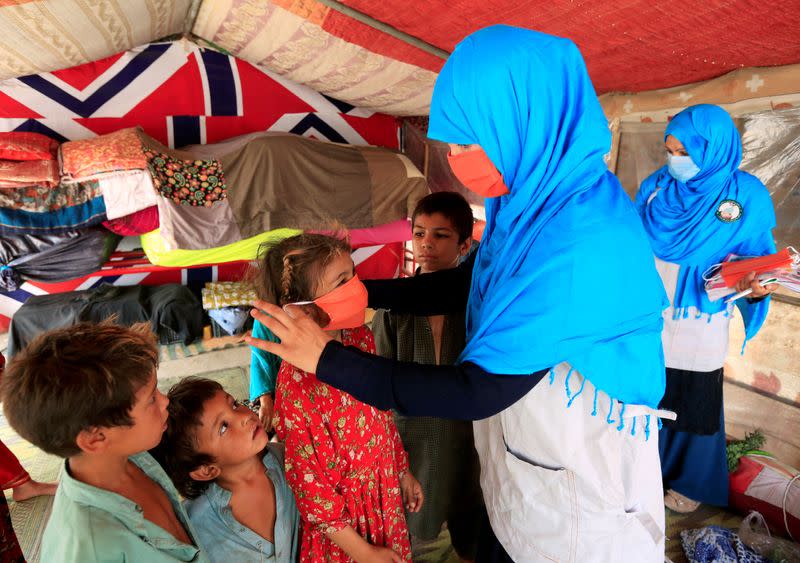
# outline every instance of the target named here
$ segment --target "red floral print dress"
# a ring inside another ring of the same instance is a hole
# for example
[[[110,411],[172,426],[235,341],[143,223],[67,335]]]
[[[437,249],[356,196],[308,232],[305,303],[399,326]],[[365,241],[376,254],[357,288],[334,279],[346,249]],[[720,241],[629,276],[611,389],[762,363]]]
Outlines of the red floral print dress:
[[[408,459],[390,411],[381,411],[359,401],[347,394],[317,380],[315,376],[283,361],[278,375],[275,403],[275,427],[278,437],[286,444],[286,478],[295,495],[302,520],[300,561],[350,562],[350,557],[328,538],[327,533],[339,531],[349,525],[371,544],[390,548],[407,561],[411,561],[411,552],[399,481],[399,473],[408,471]],[[369,353],[375,353],[373,334],[365,325],[355,329],[342,331],[342,344],[357,347]]]

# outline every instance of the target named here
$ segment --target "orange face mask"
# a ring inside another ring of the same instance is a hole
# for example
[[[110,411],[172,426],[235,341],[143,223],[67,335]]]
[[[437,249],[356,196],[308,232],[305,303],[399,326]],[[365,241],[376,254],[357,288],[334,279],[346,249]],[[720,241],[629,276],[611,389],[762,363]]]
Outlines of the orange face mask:
[[[368,302],[368,296],[366,288],[356,275],[344,284],[324,295],[312,301],[306,301],[291,303],[284,306],[285,311],[287,307],[313,304],[317,305],[329,317],[330,321],[323,329],[328,331],[349,328],[357,328],[365,323],[365,312]]]
[[[448,153],[448,162],[456,178],[466,187],[479,195],[489,198],[496,197],[510,193],[500,173],[482,149],[476,149],[453,155]]]
[[[777,253],[750,259],[738,260],[726,262],[722,264],[720,273],[727,287],[733,287],[743,278],[752,272],[758,273],[791,268],[793,262],[793,258],[788,247]]]

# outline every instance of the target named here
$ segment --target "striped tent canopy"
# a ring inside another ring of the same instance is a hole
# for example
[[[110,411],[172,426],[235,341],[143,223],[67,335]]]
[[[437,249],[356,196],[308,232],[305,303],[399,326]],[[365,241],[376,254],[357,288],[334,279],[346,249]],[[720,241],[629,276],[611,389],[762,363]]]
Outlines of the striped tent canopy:
[[[635,0],[598,2],[507,0],[489,2],[430,0],[111,0],[0,0],[0,79],[63,69],[100,59],[173,35],[184,35],[199,43],[208,42],[242,59],[348,104],[395,115],[426,115],[436,74],[457,42],[472,31],[495,22],[518,25],[572,38],[581,48],[599,94],[615,91],[634,92],[671,87],[713,78],[739,68],[800,63],[800,45],[795,34],[800,25],[800,11],[796,1],[770,3],[678,0],[669,3]]]

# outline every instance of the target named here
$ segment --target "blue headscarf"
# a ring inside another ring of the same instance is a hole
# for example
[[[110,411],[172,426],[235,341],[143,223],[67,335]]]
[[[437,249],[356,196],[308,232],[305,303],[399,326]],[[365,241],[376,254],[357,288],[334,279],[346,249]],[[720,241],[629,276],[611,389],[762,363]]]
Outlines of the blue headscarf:
[[[529,30],[505,26],[491,26],[470,35],[457,46],[440,73],[434,89],[428,135],[434,139],[457,144],[479,144],[503,176],[511,194],[486,200],[486,226],[474,269],[467,315],[468,342],[460,360],[473,362],[494,374],[529,374],[567,360],[599,389],[621,401],[656,406],[663,395],[665,373],[660,335],[662,324],[661,312],[665,298],[648,242],[631,202],[605,164],[604,156],[610,149],[610,133],[580,53],[571,41]]]
[[[742,147],[740,135],[732,119],[726,111],[718,106],[703,104],[689,107],[675,116],[666,128],[665,137],[672,135],[681,142],[700,172],[684,184],[671,176],[665,165],[643,181],[635,201],[655,253],[662,260],[681,265],[673,304],[676,318],[687,316],[690,307],[711,315],[729,310],[723,299],[710,302],[704,289],[703,272],[714,264],[722,262],[731,253],[743,256],[757,256],[775,253],[775,245],[770,231],[775,225],[775,214],[770,196],[765,186],[755,177],[738,169],[741,161]],[[737,303],[745,321],[747,340],[755,335],[766,317],[769,299],[753,304],[741,298]]]

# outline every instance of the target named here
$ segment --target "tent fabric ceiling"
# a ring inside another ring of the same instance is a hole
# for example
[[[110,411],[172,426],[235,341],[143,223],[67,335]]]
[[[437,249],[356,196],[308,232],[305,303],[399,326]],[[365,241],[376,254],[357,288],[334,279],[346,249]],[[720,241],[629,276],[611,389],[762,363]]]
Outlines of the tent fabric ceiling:
[[[192,0],[42,0],[0,0],[0,80],[19,76],[63,69],[107,57],[150,42],[155,39],[182,32]]]
[[[490,24],[506,23],[571,38],[581,49],[598,94],[614,91],[639,91],[664,88],[710,79],[741,67],[781,65],[800,62],[800,1],[766,2],[758,0],[676,0],[656,2],[652,0],[616,0],[601,2],[574,0],[496,0],[485,2],[470,0],[418,0],[410,10],[408,0],[341,0],[343,4],[446,51],[450,52],[465,35]],[[401,53],[406,61],[436,71],[440,68],[428,65],[429,58],[413,53]],[[357,31],[351,31],[345,38],[359,43]]]
[[[436,73],[376,52],[345,40],[326,30],[328,22],[344,16],[313,0],[294,2],[290,0],[259,1],[251,0],[216,0],[202,3],[192,31],[197,35],[243,59],[353,105],[396,115],[419,115],[427,112]],[[407,46],[391,37],[351,19],[350,27],[360,30],[362,39],[375,42],[387,41],[398,48]]]
[[[712,80],[666,89],[652,90],[633,94],[625,93],[607,93],[599,98],[607,119],[611,120],[618,118],[624,121],[665,122],[689,104],[711,103],[721,105],[734,116],[770,110],[782,110],[800,106],[800,64],[766,68],[746,68],[733,71]]]
[[[432,87],[444,59],[358,21],[328,6],[331,0],[67,0],[0,0],[0,79],[55,70],[105,57],[190,28],[193,34],[241,58],[351,104],[397,115],[426,114]],[[783,65],[800,62],[800,0],[766,3],[759,0],[674,0],[665,3],[648,0],[612,0],[604,3],[575,0],[494,0],[479,2],[472,0],[340,0],[342,4],[449,53],[466,34],[486,25],[503,22],[572,38],[582,50],[598,94],[614,91],[633,92],[664,88],[705,80],[744,67]]]

